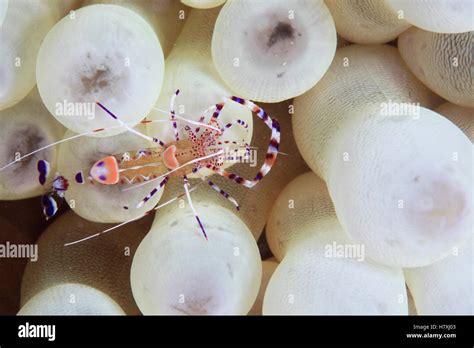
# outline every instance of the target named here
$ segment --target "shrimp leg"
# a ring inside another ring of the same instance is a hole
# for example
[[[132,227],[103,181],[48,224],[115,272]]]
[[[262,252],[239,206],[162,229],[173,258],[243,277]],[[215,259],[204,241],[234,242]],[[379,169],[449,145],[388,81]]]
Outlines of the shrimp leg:
[[[233,120],[225,125],[222,129],[221,127],[222,134],[224,134],[226,130],[237,124],[244,128],[244,129],[248,129],[248,124],[244,121],[240,119],[235,119],[237,120]]]
[[[159,191],[159,190],[164,188],[164,187],[167,183],[169,179],[169,176],[167,176],[160,182],[159,186],[155,187],[152,191],[137,204],[135,208],[138,209],[140,208]],[[125,206],[124,208],[127,209],[129,208]]]
[[[170,108],[171,118],[173,126],[175,139],[177,141],[179,141],[179,133],[177,127],[176,117],[174,108],[175,104],[175,100],[178,95],[180,91],[179,88],[172,97],[170,103]]]
[[[188,202],[195,217],[203,234],[206,239],[207,241],[208,239],[208,238],[203,225],[193,205],[190,194],[189,187],[189,181],[186,175],[183,175],[184,185],[185,192],[188,200]]]
[[[114,226],[110,228],[100,232],[75,241],[64,244],[64,246],[68,246],[80,243],[90,239],[92,239],[101,235],[105,234],[132,222],[140,219],[150,214],[151,212],[156,211],[161,208],[177,200],[186,194],[184,193],[181,194],[171,199],[166,202],[159,205],[147,211],[143,214],[137,217],[128,220]],[[189,190],[189,192],[191,192],[195,190],[199,184]]]
[[[220,168],[210,164],[209,163],[206,167],[221,175],[230,179],[241,185],[251,188],[254,186],[268,173],[275,162],[279,152],[280,136],[280,127],[279,123],[276,119],[272,119],[264,110],[252,102],[235,96],[228,98],[224,98],[225,101],[215,105],[221,105],[228,99],[245,106],[254,112],[272,131],[269,146],[265,157],[265,161],[257,174],[253,180],[249,180]]]
[[[207,182],[212,188],[218,192],[227,199],[235,206],[237,210],[240,210],[240,207],[237,201],[231,196],[210,180],[207,181]]]

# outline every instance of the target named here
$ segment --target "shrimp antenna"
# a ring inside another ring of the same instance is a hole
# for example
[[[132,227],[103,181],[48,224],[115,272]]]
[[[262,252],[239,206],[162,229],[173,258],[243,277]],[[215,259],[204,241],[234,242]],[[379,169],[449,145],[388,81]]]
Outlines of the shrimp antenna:
[[[103,105],[97,101],[96,104],[112,117],[118,121],[120,125],[96,129],[69,137],[60,140],[44,146],[22,156],[8,163],[2,167],[0,167],[0,172],[8,168],[18,162],[37,153],[67,141],[107,130],[125,127],[129,131],[138,135],[150,141],[157,142],[160,141],[152,137],[149,137],[139,132],[132,128],[136,123],[125,123],[122,121]],[[174,114],[175,118],[191,124],[209,128],[221,133],[220,129],[197,121],[189,120],[183,117]],[[146,120],[141,121],[142,124],[154,123],[169,122],[169,120]],[[164,113],[168,115],[173,116],[170,112],[157,108],[153,107],[153,109]],[[127,94],[127,97],[136,102],[132,97]],[[212,110],[216,106],[213,106],[206,111]]]
[[[282,155],[289,156],[290,154],[284,152],[278,151],[277,153]],[[256,146],[250,146],[247,148],[252,149],[260,150],[260,148]]]
[[[0,172],[4,170],[18,162],[39,152],[60,144],[64,142],[85,136],[100,132],[102,131],[130,126],[132,124],[127,124],[123,125],[112,126],[105,128],[100,128],[90,131],[74,135],[60,140],[44,146],[22,156],[7,164],[0,168]],[[168,122],[168,120],[143,120],[141,123]]]
[[[148,215],[153,211],[155,211],[173,202],[187,194],[183,193],[149,210],[143,214],[137,217],[130,219],[110,228],[105,230],[78,240],[64,244],[64,246],[68,246],[80,243],[107,233],[112,231],[125,225],[138,220]],[[195,191],[201,183],[199,183],[189,190],[189,192]]]
[[[175,118],[188,123],[205,128],[208,128],[216,131],[220,133],[223,131],[217,127],[215,127],[198,121],[194,121],[180,116],[175,113],[155,107],[152,107],[152,109],[163,113],[170,116],[175,117]],[[128,98],[137,103],[137,101],[127,93],[125,92]],[[215,105],[205,110],[204,114],[209,111],[216,107],[215,106]],[[172,98],[176,98],[176,94],[175,93]],[[172,103],[175,100],[173,99]]]
[[[149,141],[158,143],[162,146],[165,146],[165,143],[158,139],[153,137],[151,137],[140,132],[131,127],[126,124],[119,118],[106,107],[102,104],[96,100],[96,104],[102,109],[110,116],[120,123],[123,126],[129,131]]]

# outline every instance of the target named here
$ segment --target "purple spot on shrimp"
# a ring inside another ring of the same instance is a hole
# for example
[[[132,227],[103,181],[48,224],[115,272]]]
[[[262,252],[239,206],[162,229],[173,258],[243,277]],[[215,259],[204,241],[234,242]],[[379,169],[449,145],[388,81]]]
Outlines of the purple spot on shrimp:
[[[101,181],[105,181],[107,179],[105,175],[100,175],[99,178]]]
[[[231,99],[236,102],[241,104],[245,104],[245,100],[241,98],[234,96],[232,96]]]
[[[50,170],[50,166],[48,162],[43,160],[39,160],[37,164],[37,169],[39,173],[39,177],[38,179],[41,185],[44,185],[46,181],[46,178],[49,174]]]
[[[272,127],[276,129],[279,133],[280,131],[280,126],[279,122],[275,119],[273,119],[272,122]]]
[[[37,168],[39,173],[45,175],[46,177],[49,173],[50,166],[48,162],[43,160],[39,160],[37,164]]]
[[[101,161],[97,163],[97,166],[100,167],[104,166],[104,162],[102,161]]]
[[[205,238],[206,238],[206,240],[208,239],[207,235],[203,226],[198,216],[196,216],[196,218],[201,229]]]
[[[46,178],[43,174],[40,174],[39,179],[40,184],[43,185],[45,184]]]
[[[153,138],[153,142],[158,143],[159,143],[159,145],[164,147],[165,145],[165,143],[164,143],[160,140],[156,138],[153,137],[152,140]]]
[[[84,183],[84,179],[83,174],[82,172],[78,172],[75,176],[75,181],[80,184],[83,184]]]
[[[43,208],[43,212],[46,218],[47,219],[48,219],[55,215],[58,209],[56,201],[49,195],[44,195],[41,197],[41,201]]]
[[[104,111],[112,117],[112,118],[117,119],[117,116],[116,116],[109,110],[103,105],[99,102],[96,102],[96,104],[100,106]]]

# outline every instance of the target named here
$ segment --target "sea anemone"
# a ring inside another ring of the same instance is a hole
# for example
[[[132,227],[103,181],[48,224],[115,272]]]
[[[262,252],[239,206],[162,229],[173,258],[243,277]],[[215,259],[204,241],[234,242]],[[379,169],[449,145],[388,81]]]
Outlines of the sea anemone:
[[[432,263],[449,253],[450,248],[465,241],[468,236],[466,228],[472,213],[472,197],[469,193],[472,180],[471,143],[458,128],[441,116],[423,106],[434,107],[438,99],[407,70],[395,48],[390,46],[366,46],[352,45],[339,50],[329,71],[313,89],[295,100],[295,112],[293,123],[296,141],[303,157],[312,169],[325,179],[341,225],[353,239],[366,245],[367,253],[375,260],[387,265],[408,267],[421,266]],[[441,137],[446,142],[438,142]]]
[[[146,116],[153,106],[160,92],[164,73],[164,59],[162,49],[155,33],[149,24],[140,16],[133,11],[117,5],[93,5],[84,7],[63,18],[49,31],[42,44],[38,56],[36,72],[39,92],[45,105],[53,116],[66,127],[75,132],[80,133],[115,125],[117,121],[108,115],[95,104],[98,100],[119,116],[124,123],[135,125]],[[126,130],[122,128],[94,134],[98,136],[117,134]]]
[[[407,314],[407,300],[402,270],[381,265],[366,258],[364,244],[356,244],[346,236],[338,221],[324,182],[313,173],[309,172],[296,178],[283,189],[275,203],[267,227],[267,239],[274,254],[281,261],[272,276],[266,290],[263,305],[263,314],[319,314]]]
[[[322,0],[279,0],[267,1],[229,0],[223,7],[218,16],[212,40],[212,56],[217,70],[224,81],[241,97],[261,102],[278,102],[300,95],[308,90],[318,82],[327,70],[335,53],[337,41],[335,26],[328,9]]]

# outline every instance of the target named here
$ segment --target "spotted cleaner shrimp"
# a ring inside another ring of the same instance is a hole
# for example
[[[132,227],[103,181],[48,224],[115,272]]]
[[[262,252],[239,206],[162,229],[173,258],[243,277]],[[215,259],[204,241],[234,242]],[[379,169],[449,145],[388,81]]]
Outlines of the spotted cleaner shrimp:
[[[207,124],[179,117],[174,110],[174,102],[180,91],[178,89],[170,100],[170,112],[174,133],[174,141],[168,143],[142,133],[121,121],[115,114],[100,102],[95,103],[118,123],[118,127],[124,127],[129,131],[160,146],[106,156],[94,163],[89,171],[89,175],[85,176],[83,171],[76,172],[74,180],[79,184],[96,183],[104,185],[119,185],[140,184],[129,188],[130,189],[157,182],[157,184],[134,208],[139,208],[158,192],[163,189],[171,178],[182,178],[184,190],[183,194],[153,208],[138,217],[126,221],[113,227],[80,240],[65,244],[65,246],[75,244],[98,236],[131,222],[139,219],[185,195],[202,233],[207,240],[207,234],[197,212],[194,208],[190,193],[194,189],[190,187],[188,174],[198,174],[201,169],[206,168],[242,186],[253,188],[268,173],[275,162],[279,152],[280,136],[280,126],[277,120],[271,117],[261,108],[252,102],[235,96],[227,97],[203,112],[200,121],[204,120],[204,114],[214,111]],[[239,144],[235,141],[231,142],[222,138],[227,129],[237,125],[245,128],[249,126],[241,119],[233,120],[221,127],[219,123],[219,115],[227,102],[236,102],[248,108],[260,118],[271,130],[271,137],[264,162],[255,177],[251,180],[246,179],[223,168],[225,157],[224,150],[229,144],[244,147],[249,154],[250,148],[248,144]],[[62,201],[69,184],[68,179],[56,172],[49,191],[41,197],[43,212],[47,220],[57,213],[59,205]],[[47,148],[78,137],[104,131],[113,127],[97,129],[61,140],[25,155],[1,168],[0,171],[22,159]],[[41,185],[45,185],[46,179],[50,173],[50,164],[46,161],[41,159],[38,163],[39,181]],[[236,200],[210,180],[202,178],[211,187],[232,203],[238,211],[239,205]],[[184,128],[188,136],[187,139],[180,139],[177,124],[178,119],[199,126],[194,130],[188,125]],[[159,122],[164,120],[152,121],[145,119],[141,123]],[[198,132],[202,126],[204,131]],[[123,209],[130,209],[127,205]]]

